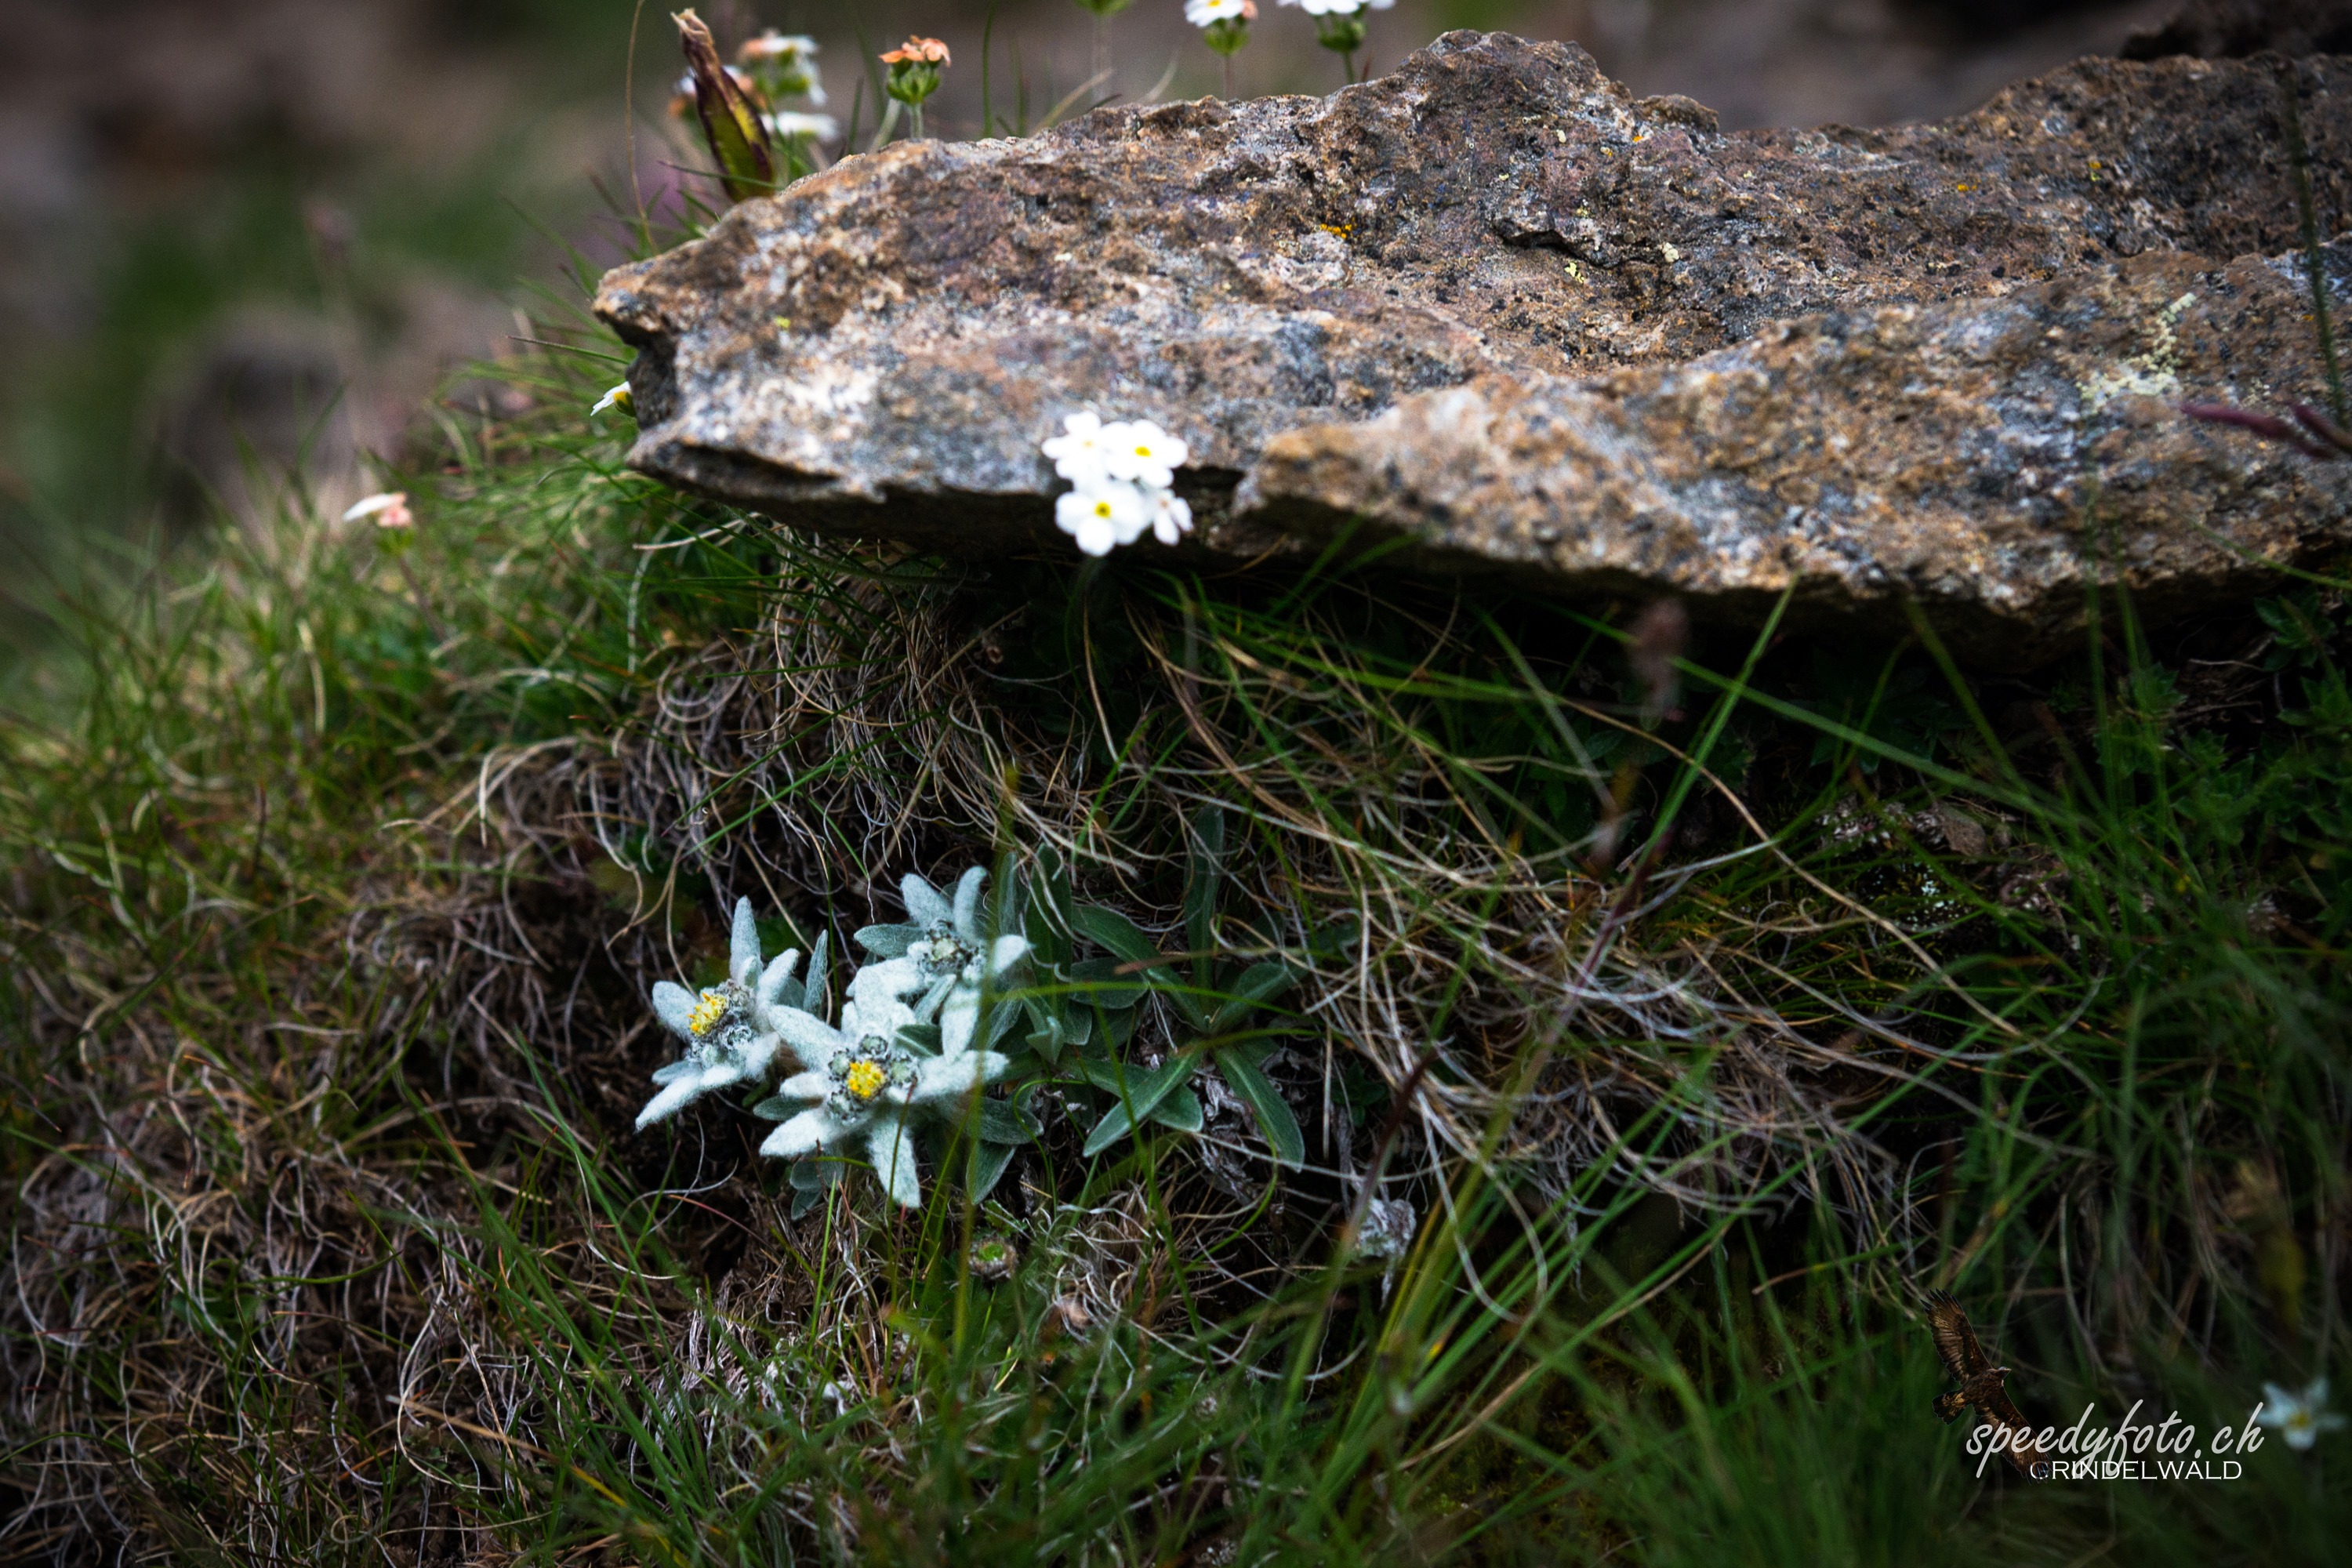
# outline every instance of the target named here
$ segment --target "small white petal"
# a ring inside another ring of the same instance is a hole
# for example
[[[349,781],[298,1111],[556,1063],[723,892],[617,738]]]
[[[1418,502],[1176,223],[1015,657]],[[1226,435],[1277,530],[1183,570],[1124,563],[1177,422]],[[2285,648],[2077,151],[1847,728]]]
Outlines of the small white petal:
[[[876,1173],[893,1200],[903,1207],[913,1208],[920,1205],[919,1177],[913,1142],[903,1122],[896,1118],[878,1119],[869,1135],[869,1147]]]
[[[689,1026],[689,1020],[698,1004],[696,995],[672,982],[663,981],[654,984],[651,994],[652,1006],[660,1021],[681,1038],[690,1043],[697,1043]]]
[[[404,508],[407,500],[406,491],[378,492],[364,498],[352,505],[342,514],[341,521],[350,522],[387,511]]]
[[[805,1155],[840,1139],[855,1128],[845,1126],[820,1107],[804,1110],[776,1127],[762,1142],[759,1152],[769,1157],[793,1158]]]

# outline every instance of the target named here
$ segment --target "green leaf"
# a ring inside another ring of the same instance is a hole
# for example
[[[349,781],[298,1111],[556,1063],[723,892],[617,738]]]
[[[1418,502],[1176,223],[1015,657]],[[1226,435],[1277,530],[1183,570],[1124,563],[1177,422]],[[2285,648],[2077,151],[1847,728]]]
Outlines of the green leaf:
[[[1065,976],[1073,985],[1085,987],[1079,1001],[1112,1010],[1133,1007],[1149,983],[1134,973],[1119,973],[1120,961],[1116,958],[1095,958],[1074,963],[1065,966]]]
[[[807,1107],[809,1102],[776,1094],[769,1096],[749,1108],[751,1115],[772,1121],[787,1120]]]
[[[1043,1131],[1042,1122],[1024,1108],[1012,1102],[989,1099],[978,1100],[978,1112],[973,1129],[979,1141],[994,1144],[1022,1144],[1041,1137]]]
[[[990,1003],[982,1026],[975,1034],[982,1049],[997,1049],[1022,1017],[1023,1009],[1016,1002],[999,997]]]
[[[935,1023],[919,1023],[901,1026],[897,1032],[898,1040],[911,1049],[934,1057],[940,1055],[943,1047],[941,1026]]]
[[[1190,1089],[1181,1089],[1168,1095],[1154,1107],[1150,1114],[1150,1120],[1180,1131],[1197,1132],[1202,1130],[1204,1119],[1202,1104],[1197,1095]]]
[[[1222,1077],[1248,1107],[1276,1161],[1295,1171],[1304,1167],[1305,1140],[1295,1116],[1275,1084],[1249,1051],[1237,1048],[1218,1053],[1215,1063]]]
[[[973,1202],[983,1200],[1003,1177],[1018,1151],[1017,1145],[976,1142],[970,1145],[966,1176],[967,1190]]]
[[[859,928],[852,940],[877,957],[887,959],[903,956],[908,947],[921,933],[921,928],[909,924],[878,924]]]
[[[1081,1070],[1095,1086],[1113,1094],[1121,1094],[1122,1073],[1125,1091],[1121,1100],[1092,1131],[1082,1152],[1090,1158],[1131,1131],[1130,1115],[1148,1119],[1161,1101],[1191,1078],[1195,1064],[1191,1058],[1176,1058],[1151,1069],[1122,1068],[1119,1064],[1101,1061],[1082,1062]]]
[[[1276,962],[1263,962],[1249,966],[1234,984],[1227,998],[1221,1004],[1210,1026],[1211,1033],[1224,1033],[1238,1026],[1250,1013],[1289,990],[1297,977],[1288,965]]]
[[[1124,962],[1137,964],[1157,963],[1162,957],[1151,938],[1125,915],[1104,906],[1080,906],[1074,912],[1073,927],[1076,933],[1092,940]]]
[[[1065,963],[1071,955],[1068,935],[1072,929],[1072,893],[1066,869],[1058,851],[1048,847],[1037,855],[1037,879],[1025,911],[1023,927],[1039,963],[1050,967]]]

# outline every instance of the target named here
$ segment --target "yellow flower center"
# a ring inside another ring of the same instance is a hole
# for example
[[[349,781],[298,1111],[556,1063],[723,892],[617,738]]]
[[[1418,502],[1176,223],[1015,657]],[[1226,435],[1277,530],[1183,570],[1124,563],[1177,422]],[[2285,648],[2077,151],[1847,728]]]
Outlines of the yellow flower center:
[[[1139,445],[1134,449],[1137,456],[1149,458],[1151,455],[1151,448],[1147,445]]]
[[[1101,500],[1097,502],[1094,510],[1098,517],[1108,519],[1113,509],[1110,502],[1107,500]]]
[[[887,1080],[887,1073],[881,1064],[869,1060],[858,1060],[851,1066],[845,1076],[845,1086],[850,1095],[861,1101],[869,1100],[880,1092]]]
[[[720,1022],[728,1011],[728,999],[720,992],[706,990],[702,993],[699,1000],[688,1017],[689,1030],[698,1037],[708,1033]]]

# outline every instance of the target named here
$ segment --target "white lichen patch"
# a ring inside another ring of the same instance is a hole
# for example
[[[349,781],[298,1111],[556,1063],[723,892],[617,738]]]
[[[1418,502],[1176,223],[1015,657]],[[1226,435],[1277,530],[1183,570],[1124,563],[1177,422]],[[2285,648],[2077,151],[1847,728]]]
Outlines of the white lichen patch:
[[[780,378],[768,385],[802,417],[838,418],[873,403],[878,380],[876,371],[822,360],[808,366],[802,375],[789,380]]]
[[[2197,298],[2193,292],[2184,293],[2159,310],[2149,326],[2147,351],[2098,371],[2077,384],[2085,409],[2095,411],[2116,398],[2130,396],[2173,397],[2179,392],[2180,349],[2177,331],[2179,320]]]

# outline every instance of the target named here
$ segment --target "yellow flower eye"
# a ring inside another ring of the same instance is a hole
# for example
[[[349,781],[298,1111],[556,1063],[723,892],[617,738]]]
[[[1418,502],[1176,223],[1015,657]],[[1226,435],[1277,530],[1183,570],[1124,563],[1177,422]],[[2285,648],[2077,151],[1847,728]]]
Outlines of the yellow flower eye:
[[[1097,516],[1105,518],[1108,517],[1112,509],[1108,500],[1098,500],[1094,510]]]
[[[698,1036],[707,1034],[721,1021],[728,1010],[728,999],[718,991],[705,991],[689,1016],[688,1026],[690,1032]]]
[[[882,1089],[887,1076],[880,1064],[868,1060],[860,1060],[851,1066],[845,1076],[845,1087],[853,1097],[861,1101],[870,1100]]]

